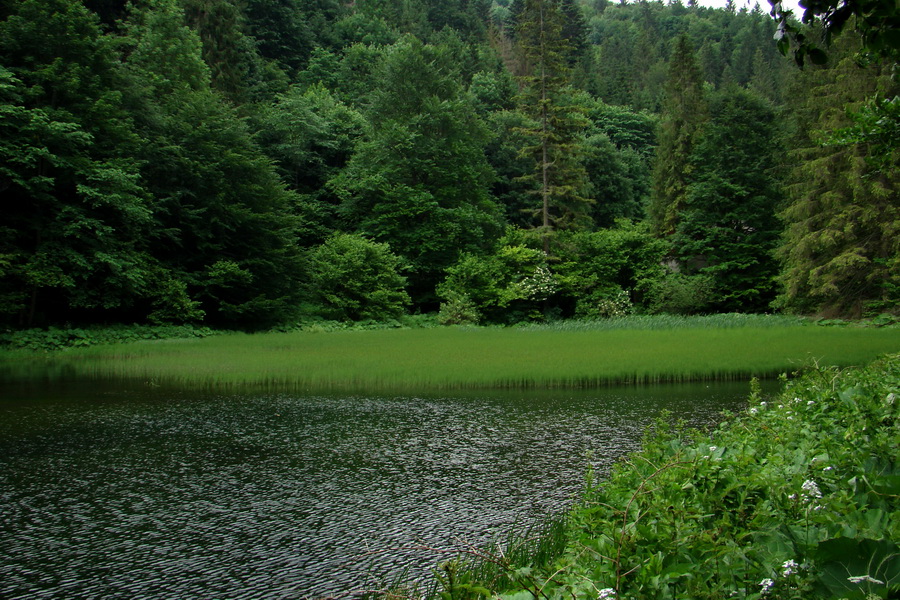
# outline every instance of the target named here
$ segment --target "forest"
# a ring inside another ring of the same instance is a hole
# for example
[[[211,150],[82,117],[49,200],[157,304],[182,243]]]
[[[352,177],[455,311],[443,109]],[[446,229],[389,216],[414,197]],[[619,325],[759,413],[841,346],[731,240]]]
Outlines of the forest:
[[[786,26],[762,7],[714,9],[672,1],[521,0],[3,0],[0,9],[0,329],[124,324],[194,324],[226,329],[256,330],[315,321],[386,321],[408,315],[434,315],[441,324],[497,324],[638,314],[784,313],[855,318],[897,313],[900,296],[900,158],[895,145],[900,102],[892,57],[866,51],[865,39],[849,31],[833,38],[826,54],[814,48],[803,54],[780,53],[784,31],[815,33],[795,21]]]

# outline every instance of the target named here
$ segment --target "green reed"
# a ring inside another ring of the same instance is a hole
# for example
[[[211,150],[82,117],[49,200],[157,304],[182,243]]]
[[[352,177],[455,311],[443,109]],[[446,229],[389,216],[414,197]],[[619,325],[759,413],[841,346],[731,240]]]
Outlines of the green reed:
[[[649,326],[620,327],[595,325],[509,328],[450,328],[250,334],[228,334],[204,338],[148,341],[73,349],[42,358],[35,354],[5,353],[6,370],[54,368],[71,375],[137,378],[147,381],[219,389],[248,385],[260,387],[342,391],[592,387],[623,383],[646,383],[763,377],[793,371],[808,364],[833,365],[861,364],[887,352],[900,350],[900,329],[806,327],[790,320],[773,327],[772,321],[748,321],[738,326],[712,325],[701,319],[681,320],[674,324]]]

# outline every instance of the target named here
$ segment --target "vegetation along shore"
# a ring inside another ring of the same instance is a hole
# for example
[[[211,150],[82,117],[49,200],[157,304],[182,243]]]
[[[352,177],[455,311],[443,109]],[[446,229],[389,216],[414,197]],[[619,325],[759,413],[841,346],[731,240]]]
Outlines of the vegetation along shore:
[[[68,376],[117,377],[216,389],[246,386],[307,390],[372,392],[406,390],[590,387],[613,384],[772,377],[807,365],[859,365],[900,347],[900,327],[821,327],[793,318],[773,316],[717,315],[710,317],[638,317],[513,327],[440,327],[360,330],[275,332],[262,334],[228,333],[198,337],[138,341],[73,348],[44,355],[29,350],[7,351],[3,363],[9,371],[24,374],[33,368],[45,373],[53,364]]]
[[[531,537],[522,538],[502,548],[473,550],[437,569],[440,597],[455,600],[486,598],[513,600],[580,598],[603,599],[739,598],[752,599],[838,598],[857,599],[897,598],[900,589],[900,355],[893,354],[862,368],[811,368],[787,382],[777,398],[765,398],[755,390],[745,413],[728,416],[712,433],[687,430],[661,420],[647,433],[642,449],[616,465],[609,477],[599,480],[589,473],[583,495],[569,513]]]

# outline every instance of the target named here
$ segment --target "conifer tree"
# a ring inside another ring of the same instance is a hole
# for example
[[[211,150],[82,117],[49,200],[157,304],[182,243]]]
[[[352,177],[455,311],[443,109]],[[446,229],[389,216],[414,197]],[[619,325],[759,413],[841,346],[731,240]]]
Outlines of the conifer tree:
[[[748,90],[733,87],[711,96],[710,105],[711,119],[698,139],[692,158],[694,172],[676,234],[671,239],[686,271],[697,269],[701,274],[710,276],[716,299],[712,305],[719,310],[737,312],[762,312],[768,310],[775,295],[775,276],[778,270],[774,254],[780,232],[776,209],[782,197],[776,171],[775,112],[769,102]]]
[[[854,50],[843,40],[843,56],[836,56],[832,65],[825,68],[808,68],[800,76],[803,103],[799,106],[798,135],[793,153],[794,167],[790,180],[788,205],[781,214],[786,230],[779,253],[783,266],[781,281],[784,287],[781,303],[783,307],[797,311],[852,316],[859,316],[869,311],[895,310],[900,299],[900,206],[897,202],[900,170],[896,157],[877,171],[867,160],[870,148],[863,144],[848,145],[824,144],[831,132],[851,124],[846,112],[877,93],[890,98],[897,93],[896,83],[891,82],[889,66],[873,65],[866,69],[860,69],[852,55]]]
[[[691,44],[685,34],[678,38],[676,47],[670,60],[669,75],[666,87],[666,96],[660,128],[656,161],[654,166],[652,194],[648,212],[654,232],[658,235],[670,235],[676,230],[680,214],[685,205],[692,169],[690,161],[698,133],[709,117],[704,96],[703,83]]]
[[[528,64],[528,74],[522,78],[523,89],[520,98],[521,110],[533,121],[533,125],[523,130],[534,143],[522,149],[522,154],[535,159],[535,171],[527,177],[533,182],[541,199],[537,214],[541,217],[538,229],[545,251],[549,253],[550,237],[555,229],[578,229],[590,224],[589,209],[591,201],[583,196],[588,176],[581,160],[580,135],[588,123],[581,109],[572,104],[570,91],[567,87],[568,61],[571,45],[562,34],[563,14],[555,0],[525,0],[517,27],[518,40]]]

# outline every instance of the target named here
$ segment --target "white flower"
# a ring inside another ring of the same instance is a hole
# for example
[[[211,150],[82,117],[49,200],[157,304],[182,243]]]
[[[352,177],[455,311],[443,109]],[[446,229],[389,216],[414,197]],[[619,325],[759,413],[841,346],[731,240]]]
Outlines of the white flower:
[[[867,574],[862,576],[854,576],[848,577],[848,581],[852,583],[870,582],[879,585],[884,585],[884,582],[877,579],[873,578]]]
[[[815,481],[811,480],[806,480],[801,487],[802,491],[801,495],[804,500],[808,501],[814,499],[822,498],[822,494],[818,486]]]
[[[761,595],[765,595],[772,589],[774,585],[774,581],[770,578],[766,578],[761,580],[759,584],[761,587]]]
[[[807,402],[807,406],[811,406],[815,404],[815,402],[814,400],[810,400],[808,401]]]
[[[801,398],[797,397],[796,396],[793,400],[794,403],[800,403],[802,401]]]
[[[780,409],[781,409],[785,406],[783,404],[779,404],[778,407]]]
[[[797,499],[797,495],[796,494],[792,494],[788,496],[789,500],[793,500],[792,501]]]
[[[605,588],[600,590],[598,596],[598,600],[612,599],[616,597],[616,590],[613,588]]]
[[[783,570],[782,575],[786,577],[791,575],[795,573],[799,565],[792,559],[791,560],[785,561],[782,566]]]
[[[761,407],[765,407],[767,406],[767,402],[763,401],[759,403]]]
[[[711,453],[716,451],[717,450],[717,446],[711,446],[710,445],[709,450]]]
[[[758,409],[754,407],[749,409],[750,414],[752,414],[754,415],[758,413]]]
[[[822,469],[824,470],[822,471],[827,472],[832,470],[835,468],[832,466],[828,466]]]

